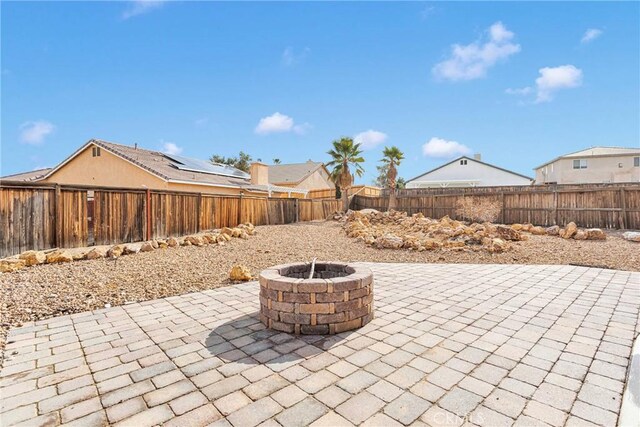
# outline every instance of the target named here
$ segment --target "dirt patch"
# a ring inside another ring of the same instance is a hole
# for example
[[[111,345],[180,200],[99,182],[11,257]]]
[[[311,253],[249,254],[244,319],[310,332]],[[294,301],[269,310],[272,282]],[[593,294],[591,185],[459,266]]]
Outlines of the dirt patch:
[[[334,222],[314,222],[287,225],[259,226],[256,235],[248,240],[234,239],[223,246],[183,247],[162,249],[119,258],[115,261],[104,259],[81,261],[72,263],[40,265],[14,272],[0,275],[0,312],[3,331],[22,322],[102,308],[107,304],[114,306],[124,304],[128,301],[140,301],[214,288],[229,284],[228,275],[234,264],[245,264],[255,276],[264,268],[278,264],[310,260],[317,256],[319,260],[344,261],[447,263],[553,264],[576,264],[624,270],[640,271],[640,245],[626,241],[617,236],[610,236],[604,241],[578,241],[549,236],[530,236],[528,240],[511,242],[509,250],[500,254],[456,248],[420,252],[403,249],[399,250],[375,249],[346,236],[341,224]],[[0,338],[1,347],[5,338]]]

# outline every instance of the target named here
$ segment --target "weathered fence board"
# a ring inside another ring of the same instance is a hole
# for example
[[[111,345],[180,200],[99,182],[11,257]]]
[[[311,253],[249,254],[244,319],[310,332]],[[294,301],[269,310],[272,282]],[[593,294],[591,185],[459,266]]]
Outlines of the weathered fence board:
[[[198,206],[199,195],[191,193],[180,194],[178,193],[158,193],[152,192],[151,197],[151,223],[152,237],[162,238],[166,237],[183,235],[197,232],[200,230],[199,225],[200,216]]]
[[[56,229],[60,236],[56,242],[57,246],[64,247],[73,247],[86,246],[88,241],[88,225],[87,202],[87,192],[75,190],[60,190],[57,195],[57,199],[58,209],[56,215]],[[24,211],[25,216],[30,214]]]
[[[298,199],[299,221],[308,221],[325,219],[332,213],[341,209],[341,200],[318,200]]]
[[[55,247],[56,242],[55,224],[50,220],[55,217],[55,189],[36,189],[10,188],[0,193],[0,254],[12,254],[31,249],[46,249]]]
[[[466,197],[475,200],[493,200],[501,206],[501,212],[497,221],[507,223],[530,223],[543,226],[558,225],[563,226],[572,221],[581,227],[640,229],[640,184],[625,183],[621,185],[610,184],[558,186],[530,186],[543,188],[517,187],[502,187],[505,191],[498,191],[499,187],[457,189],[457,193],[449,189],[439,189],[399,190],[397,197],[397,209],[412,214],[420,212],[429,217],[439,218],[446,215],[460,219],[456,211],[457,204]],[[352,208],[357,209],[371,208],[384,211],[388,206],[388,197],[363,197],[356,195],[352,201]]]
[[[145,193],[131,193],[104,191],[95,191],[93,203],[93,235],[95,244],[100,245],[140,241],[145,239]]]

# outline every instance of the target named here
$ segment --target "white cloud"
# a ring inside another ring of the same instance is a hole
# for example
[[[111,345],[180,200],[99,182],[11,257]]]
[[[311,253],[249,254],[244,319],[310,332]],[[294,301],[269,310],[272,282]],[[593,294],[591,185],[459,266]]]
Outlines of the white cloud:
[[[309,123],[295,124],[293,118],[277,112],[269,116],[262,118],[254,130],[255,133],[261,135],[266,135],[272,133],[278,133],[293,132],[299,134],[304,134],[311,129],[311,125]]]
[[[422,146],[423,155],[428,157],[441,158],[451,158],[457,156],[467,155],[471,153],[471,149],[468,147],[455,141],[451,141],[436,137],[432,137],[429,141]]]
[[[354,136],[354,142],[361,144],[361,148],[365,150],[374,148],[379,145],[383,143],[388,139],[388,135],[382,132],[370,129],[370,130],[365,131],[358,134]]]
[[[311,51],[310,48],[306,47],[300,52],[296,53],[292,47],[286,47],[282,54],[282,63],[286,66],[292,66],[297,64],[303,61]]]
[[[145,14],[159,8],[164,4],[165,0],[136,0],[129,2],[129,6],[123,11],[122,15],[122,19],[128,19],[140,15]]]
[[[584,44],[588,43],[596,39],[602,35],[603,31],[599,29],[588,29],[584,34],[582,38],[581,39],[581,43]]]
[[[435,65],[432,70],[433,74],[438,78],[452,81],[471,80],[484,77],[489,69],[499,61],[505,59],[521,50],[520,45],[512,42],[515,33],[510,31],[500,22],[496,22],[487,30],[488,40],[481,39],[467,45],[454,44],[451,48],[451,54],[449,58]]]
[[[422,20],[425,20],[435,13],[436,9],[435,6],[429,5],[425,6],[420,12],[420,16]]]
[[[532,93],[533,92],[533,88],[528,86],[527,87],[519,88],[509,88],[505,90],[505,93],[511,95],[527,95]]]
[[[37,121],[31,121],[23,123],[20,127],[20,139],[22,143],[33,145],[39,145],[43,143],[46,137],[54,131],[55,127],[52,123],[42,120]]]
[[[163,145],[162,152],[166,154],[173,155],[171,154],[177,155],[181,153],[182,153],[183,149],[184,148],[180,147],[174,143],[170,142],[164,142]]]
[[[536,79],[536,91],[537,89],[536,103],[551,101],[555,92],[562,89],[574,88],[581,86],[583,74],[582,70],[572,65],[565,65],[556,67],[544,67],[539,70],[541,76]]]

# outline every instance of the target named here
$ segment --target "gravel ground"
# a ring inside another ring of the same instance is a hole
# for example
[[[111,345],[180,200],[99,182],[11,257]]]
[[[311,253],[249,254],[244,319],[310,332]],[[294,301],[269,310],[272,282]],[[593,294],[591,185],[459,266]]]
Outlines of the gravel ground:
[[[141,301],[229,285],[228,274],[233,264],[245,264],[256,276],[262,268],[277,264],[299,261],[309,261],[314,257],[324,260],[389,262],[456,263],[572,264],[626,270],[640,271],[640,245],[620,239],[619,233],[614,233],[605,241],[576,241],[547,236],[530,236],[528,241],[512,242],[512,250],[499,254],[491,254],[484,251],[440,250],[420,253],[406,250],[377,250],[347,237],[338,222],[316,222],[287,225],[257,227],[257,234],[248,240],[234,239],[223,246],[180,247],[121,257],[115,261],[103,259],[66,264],[42,265],[0,275],[0,311],[2,327],[0,350],[4,343],[4,334],[10,325],[18,325],[22,322],[67,314],[123,304],[129,301]]]

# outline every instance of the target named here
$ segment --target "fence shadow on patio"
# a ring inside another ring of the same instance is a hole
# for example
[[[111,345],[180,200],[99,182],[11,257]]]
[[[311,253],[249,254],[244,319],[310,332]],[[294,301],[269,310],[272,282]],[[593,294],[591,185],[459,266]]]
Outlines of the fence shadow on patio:
[[[274,364],[291,364],[299,360],[322,354],[347,339],[354,331],[346,332],[334,335],[296,335],[268,329],[259,321],[259,311],[231,319],[212,330],[205,341],[205,346],[212,355],[216,356],[226,363],[231,362],[254,365],[263,363]]]

